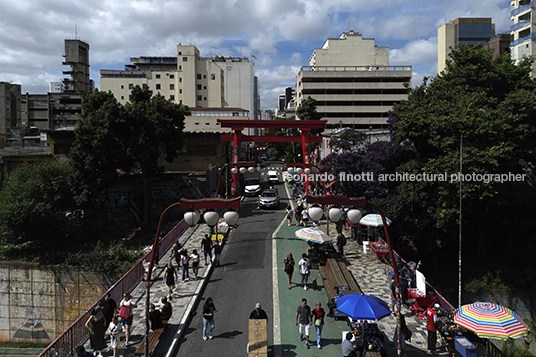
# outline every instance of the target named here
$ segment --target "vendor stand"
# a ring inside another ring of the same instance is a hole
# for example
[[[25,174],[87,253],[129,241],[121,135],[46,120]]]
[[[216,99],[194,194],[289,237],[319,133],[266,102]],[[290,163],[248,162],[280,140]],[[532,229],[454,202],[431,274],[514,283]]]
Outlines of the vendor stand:
[[[381,242],[369,242],[369,246],[374,253],[381,259],[385,259],[389,253],[388,245]]]
[[[424,276],[421,272],[417,270],[416,272],[416,288],[407,288],[408,299],[414,299],[414,303],[410,308],[411,313],[422,319],[425,315],[425,311],[436,302],[436,297],[432,295],[426,295],[426,280]]]

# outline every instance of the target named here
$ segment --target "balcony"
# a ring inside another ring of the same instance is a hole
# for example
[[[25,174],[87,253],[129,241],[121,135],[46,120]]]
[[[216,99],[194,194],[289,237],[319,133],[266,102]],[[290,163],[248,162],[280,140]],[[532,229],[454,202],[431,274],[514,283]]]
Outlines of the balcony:
[[[528,40],[536,39],[536,34],[534,33],[530,33],[529,35],[521,37],[514,41],[510,43],[510,47],[513,47],[518,45]]]
[[[523,12],[532,8],[533,8],[533,3],[531,2],[528,4],[520,6],[517,8],[512,10],[511,12],[511,16],[515,16]]]
[[[526,21],[519,21],[519,22],[515,24],[510,27],[510,31],[515,31],[525,26],[530,24],[530,21],[528,20],[524,20]]]

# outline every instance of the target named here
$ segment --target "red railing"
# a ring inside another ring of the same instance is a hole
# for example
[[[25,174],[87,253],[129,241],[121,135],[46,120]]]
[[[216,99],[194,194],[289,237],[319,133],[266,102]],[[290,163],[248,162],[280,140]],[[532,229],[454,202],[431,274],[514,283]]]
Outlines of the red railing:
[[[45,349],[38,357],[66,357],[71,356],[76,348],[80,345],[84,344],[89,337],[89,330],[84,326],[93,308],[97,306],[100,299],[94,304],[76,320]],[[143,263],[150,260],[150,256],[151,252],[149,252],[144,256],[125,274],[107,291],[115,301],[119,301],[124,292],[130,292],[139,282],[145,275]],[[183,219],[160,241],[159,255],[164,254],[181,235],[187,230],[188,226]]]

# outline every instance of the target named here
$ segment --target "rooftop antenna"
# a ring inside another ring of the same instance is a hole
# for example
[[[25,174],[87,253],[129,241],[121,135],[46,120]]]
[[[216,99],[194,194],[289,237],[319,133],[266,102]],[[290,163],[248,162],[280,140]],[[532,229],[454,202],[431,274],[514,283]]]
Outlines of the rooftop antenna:
[[[78,39],[77,34],[77,25],[75,25],[75,39]]]
[[[211,47],[214,51],[212,52],[214,52],[214,56],[217,56],[217,52],[215,50],[219,49],[219,47],[215,47],[213,46]]]

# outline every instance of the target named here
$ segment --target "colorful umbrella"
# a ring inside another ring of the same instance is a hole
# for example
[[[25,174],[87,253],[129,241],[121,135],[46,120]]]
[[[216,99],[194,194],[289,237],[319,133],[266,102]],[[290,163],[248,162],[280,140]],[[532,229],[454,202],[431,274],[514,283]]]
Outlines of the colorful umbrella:
[[[322,244],[326,242],[330,242],[332,239],[326,234],[322,231],[316,228],[312,227],[306,227],[308,228],[303,228],[295,232],[295,236],[300,239],[317,243]]]
[[[380,214],[368,214],[362,218],[359,222],[359,224],[371,227],[383,227],[383,222]],[[387,226],[391,224],[391,220],[390,219],[386,217]]]
[[[391,312],[389,306],[383,300],[371,295],[364,295],[357,293],[353,293],[341,297],[336,300],[337,310],[347,315],[356,320],[379,320],[390,315]]]
[[[455,323],[472,331],[480,337],[487,338],[505,339],[510,338],[517,338],[527,334],[528,330],[521,318],[513,311],[503,306],[487,302],[474,302],[476,303],[464,305],[457,309],[453,319]]]

